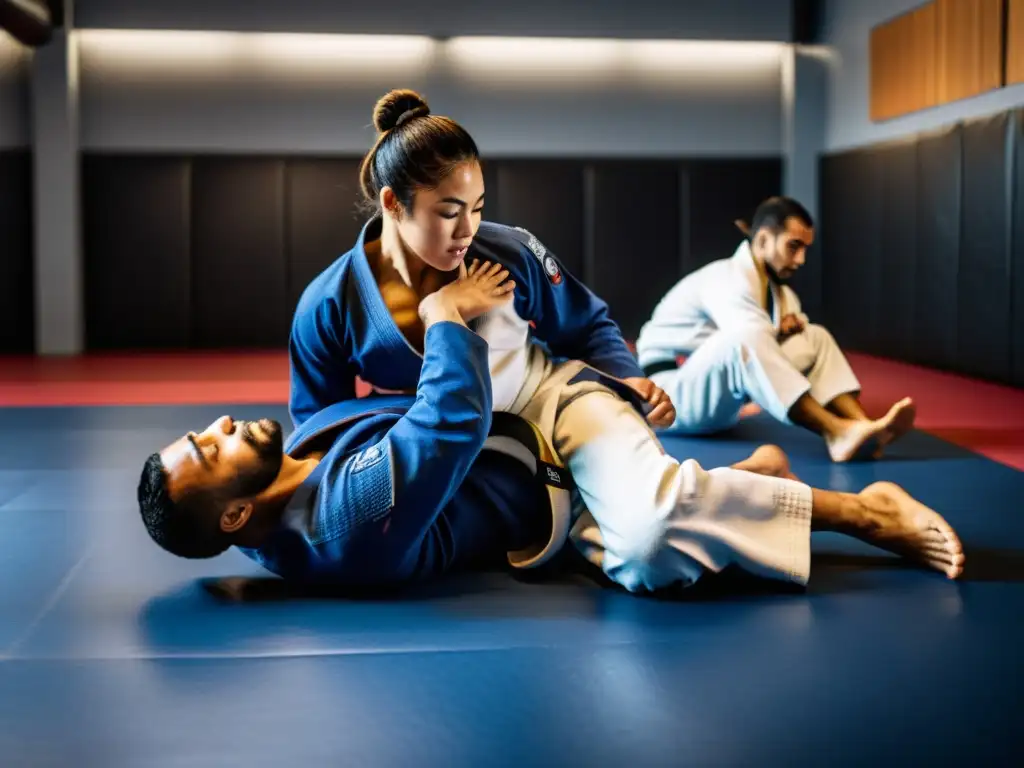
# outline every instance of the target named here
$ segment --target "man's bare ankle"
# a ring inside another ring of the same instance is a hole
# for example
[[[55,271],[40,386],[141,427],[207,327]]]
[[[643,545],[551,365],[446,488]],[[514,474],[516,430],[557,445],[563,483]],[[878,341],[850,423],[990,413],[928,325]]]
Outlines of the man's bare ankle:
[[[827,531],[848,534],[852,534],[860,528],[866,516],[866,510],[860,498],[854,494],[831,491],[821,491],[814,489],[813,494],[812,519],[812,531]]]

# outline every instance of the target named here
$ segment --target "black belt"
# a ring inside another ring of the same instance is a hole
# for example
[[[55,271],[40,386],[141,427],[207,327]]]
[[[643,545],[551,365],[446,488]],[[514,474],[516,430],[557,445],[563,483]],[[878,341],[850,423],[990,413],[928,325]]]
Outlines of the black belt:
[[[673,360],[663,360],[645,365],[642,369],[645,377],[649,378],[653,375],[660,372],[678,369],[679,365],[677,361]]]

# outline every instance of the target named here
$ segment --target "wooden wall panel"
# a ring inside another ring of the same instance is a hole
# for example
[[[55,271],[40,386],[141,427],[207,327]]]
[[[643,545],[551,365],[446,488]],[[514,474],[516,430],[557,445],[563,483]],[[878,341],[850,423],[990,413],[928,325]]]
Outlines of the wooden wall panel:
[[[900,28],[896,20],[875,27],[871,30],[869,44],[869,95],[870,101],[869,110],[870,118],[875,121],[885,120],[898,115],[898,89],[900,72],[898,36]]]
[[[870,115],[872,120],[881,121],[933,106],[937,103],[936,55],[937,25],[936,2],[931,2],[893,19],[872,29],[870,37]]]
[[[934,0],[873,28],[870,37],[870,116],[875,122],[890,119],[924,109],[972,97],[1002,87],[1007,82],[1024,82],[1024,0]]]
[[[937,29],[936,52],[937,92],[938,104],[944,104],[978,95],[1002,86],[1003,36],[1003,0],[936,0]]]
[[[1006,33],[1006,64],[1005,81],[1006,85],[1024,83],[1024,0],[1007,0]]]

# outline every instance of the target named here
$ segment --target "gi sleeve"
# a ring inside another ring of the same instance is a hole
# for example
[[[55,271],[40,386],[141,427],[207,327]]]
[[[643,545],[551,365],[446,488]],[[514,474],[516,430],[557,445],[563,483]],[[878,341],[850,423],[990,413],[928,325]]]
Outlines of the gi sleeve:
[[[289,413],[295,428],[329,405],[355,398],[355,374],[349,363],[349,356],[344,345],[337,335],[344,326],[340,316],[340,309],[334,301],[321,300],[308,306],[301,302],[294,315],[289,338],[290,390],[289,399]]]
[[[347,580],[378,584],[400,581],[443,569],[446,552],[435,543],[435,521],[459,487],[483,446],[490,428],[492,401],[486,341],[460,324],[444,320],[431,326],[426,332],[424,357],[415,400],[409,410],[377,441],[346,457],[331,471],[329,507],[319,535],[329,547],[339,548],[333,559],[343,563]]]
[[[520,315],[534,323],[535,335],[548,346],[552,354],[558,357],[583,361],[602,372],[618,378],[643,377],[643,372],[625,341],[617,324],[611,319],[608,305],[565,268],[556,257],[530,233],[525,233],[529,243],[521,244],[527,288]]]

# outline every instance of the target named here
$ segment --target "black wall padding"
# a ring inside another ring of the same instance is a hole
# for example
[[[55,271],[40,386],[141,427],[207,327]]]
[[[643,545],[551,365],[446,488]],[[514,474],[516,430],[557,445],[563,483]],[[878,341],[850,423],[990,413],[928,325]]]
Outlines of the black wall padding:
[[[334,261],[352,248],[368,215],[357,204],[362,201],[358,178],[359,161],[346,159],[297,159],[288,161],[287,174],[285,227],[287,234],[287,273],[288,295],[287,300],[288,322],[303,291],[311,280]]]
[[[916,288],[915,305],[914,346],[917,351],[915,363],[951,370],[957,370],[958,276],[960,265],[961,195],[963,130],[959,126],[922,137],[918,141],[917,206],[918,259],[915,275]]]
[[[882,181],[881,164],[876,156],[859,156],[856,152],[830,157],[822,181],[823,197],[822,218],[829,223],[822,227],[825,238],[822,251],[825,311],[823,315],[826,325],[841,345],[856,349],[870,349],[878,337],[878,316],[881,231],[878,225],[882,214]]]
[[[1009,381],[1011,365],[1011,296],[1010,249],[1011,201],[1009,185],[1013,172],[1009,149],[1009,113],[1003,113],[993,117],[967,122],[963,128],[962,204],[960,250],[957,290],[957,368],[964,373],[993,380]]]
[[[489,190],[485,213],[487,218],[509,225],[525,228],[531,232],[560,260],[567,270],[580,279],[587,281],[584,263],[584,175],[582,162],[509,160],[496,165],[496,193],[498,202],[492,206]]]
[[[593,164],[591,199],[592,245],[589,286],[609,304],[613,318],[628,338],[634,338],[660,298],[683,274],[679,235],[680,175],[675,165],[657,162],[631,161],[604,161]]]
[[[882,189],[882,207],[878,222],[880,226],[877,307],[874,351],[882,356],[905,360],[914,359],[915,306],[917,289],[915,277],[918,256],[917,235],[916,172],[918,160],[916,141],[892,143],[879,151]],[[862,221],[861,226],[872,226],[868,221]]]
[[[185,158],[89,154],[84,159],[82,176],[88,344],[91,349],[134,348],[284,348],[296,300],[318,272],[351,248],[366,217],[357,207],[359,158],[202,156]],[[697,249],[707,260],[729,256],[741,238],[731,221],[751,214],[758,201],[781,190],[780,160],[622,160],[499,158],[484,162],[487,197],[485,218],[529,229],[581,279],[608,301],[625,334],[633,336],[668,289],[697,261],[692,255]]]
[[[483,219],[503,222],[500,217],[500,182],[499,177],[501,165],[495,162],[483,161],[483,172],[485,188],[485,201],[483,213]]]
[[[687,240],[683,256],[683,268],[688,273],[712,261],[731,256],[744,237],[733,223],[737,219],[750,221],[758,204],[767,197],[782,193],[782,165],[780,160],[711,160],[687,161],[684,165],[687,178],[688,211],[689,215]]]
[[[34,300],[32,202],[32,155],[29,149],[0,150],[0,244],[0,342],[0,354],[32,354],[34,347]]]
[[[821,266],[821,311],[811,319],[815,322],[827,326],[841,345],[846,342],[836,304],[837,295],[836,286],[844,255],[846,229],[849,225],[848,216],[843,216],[843,170],[849,166],[850,153],[819,157],[819,218],[823,224],[817,237]]]
[[[290,289],[285,257],[285,164],[283,160],[243,158],[197,158],[193,163],[192,226],[193,249],[192,290],[194,309],[195,345],[205,347],[265,348],[286,346],[291,316]]]
[[[1014,172],[1012,218],[1011,279],[1011,321],[1010,325],[1011,367],[1010,381],[1016,386],[1024,387],[1024,109],[1013,112],[1012,130],[1014,152],[1012,167]]]
[[[82,164],[83,276],[85,295],[85,331],[87,348],[96,350],[115,349],[160,349],[188,347],[191,337],[189,210],[190,164],[182,158],[141,158],[86,155]]]
[[[1024,110],[1012,110],[977,119],[964,120],[938,131],[914,135],[902,141],[863,147],[821,158],[820,192],[826,321],[839,341],[848,348],[996,382],[1024,387]],[[873,290],[869,285],[869,275],[876,274]]]

